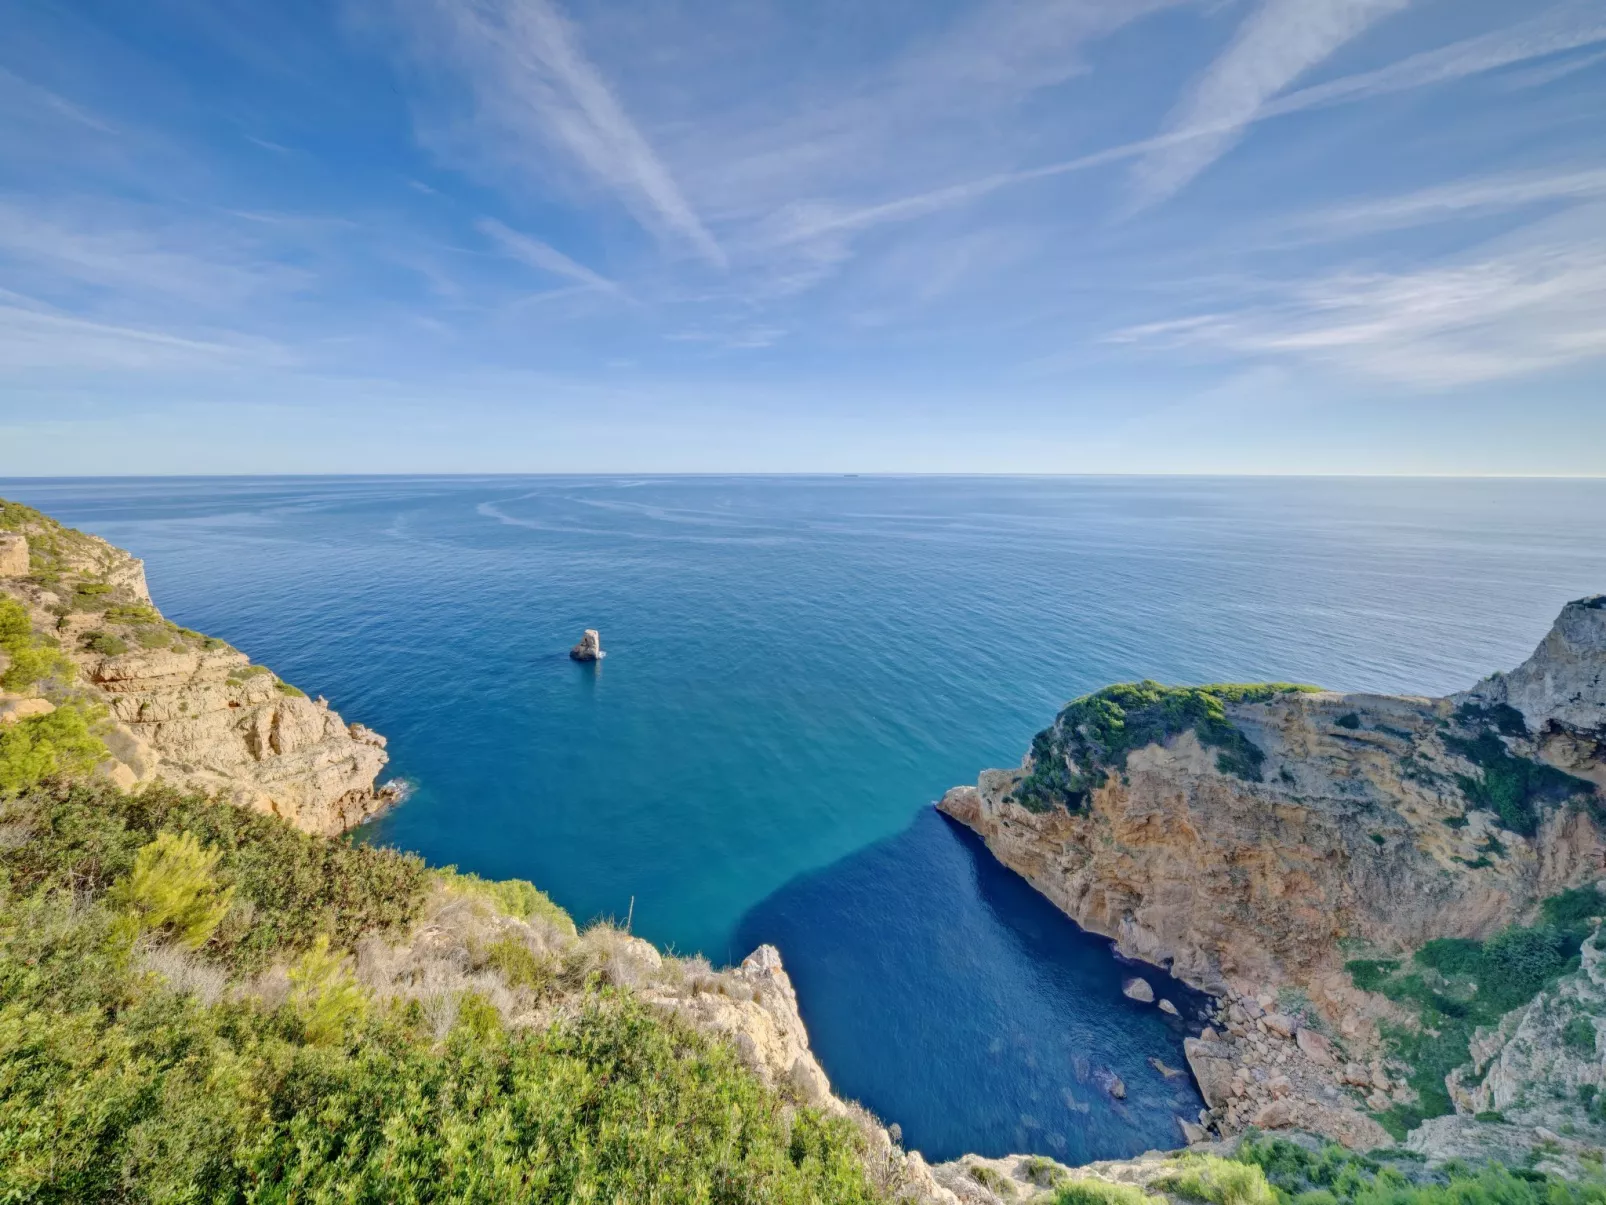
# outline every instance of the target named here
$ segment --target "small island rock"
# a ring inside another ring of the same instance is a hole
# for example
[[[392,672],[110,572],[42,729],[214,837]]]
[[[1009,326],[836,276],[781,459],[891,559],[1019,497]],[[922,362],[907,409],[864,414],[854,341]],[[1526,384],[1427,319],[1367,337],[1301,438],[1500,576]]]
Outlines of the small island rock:
[[[1144,978],[1134,977],[1124,982],[1122,989],[1123,993],[1127,998],[1144,1003],[1153,1003],[1155,999],[1155,994],[1152,987]]]
[[[1180,1016],[1179,1010],[1169,999],[1161,998],[1158,1002],[1159,1009],[1163,1012],[1173,1016]]]
[[[583,662],[592,662],[599,661],[606,655],[600,646],[600,636],[597,629],[586,629],[583,634],[581,642],[572,648],[569,655],[573,660]]]

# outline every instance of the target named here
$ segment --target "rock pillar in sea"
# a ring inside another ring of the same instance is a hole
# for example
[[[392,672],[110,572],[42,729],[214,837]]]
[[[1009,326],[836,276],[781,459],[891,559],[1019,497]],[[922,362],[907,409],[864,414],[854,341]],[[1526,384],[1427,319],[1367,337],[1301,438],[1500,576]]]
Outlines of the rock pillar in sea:
[[[592,629],[586,629],[583,634],[581,642],[572,648],[569,655],[574,660],[584,662],[592,662],[601,660],[605,655],[600,646],[600,636],[598,630]]]

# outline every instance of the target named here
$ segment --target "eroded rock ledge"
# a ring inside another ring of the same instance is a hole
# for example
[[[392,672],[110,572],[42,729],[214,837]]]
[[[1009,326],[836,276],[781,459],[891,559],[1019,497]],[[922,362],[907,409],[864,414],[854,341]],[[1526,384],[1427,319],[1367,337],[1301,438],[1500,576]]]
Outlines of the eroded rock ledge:
[[[1078,764],[1068,750],[1089,748],[1088,734],[1047,730],[1033,748],[1065,763],[1044,767],[1030,753],[1020,769],[984,771],[975,786],[955,787],[937,806],[981,835],[993,853],[1085,928],[1111,937],[1124,954],[1161,965],[1219,999],[1217,1023],[1188,1047],[1215,1132],[1229,1136],[1247,1127],[1300,1127],[1362,1148],[1388,1141],[1368,1112],[1415,1099],[1400,1066],[1386,1061],[1379,1040],[1378,1023],[1407,1019],[1388,999],[1356,988],[1343,967],[1348,958],[1402,956],[1439,937],[1481,938],[1533,916],[1541,899],[1598,878],[1606,864],[1598,788],[1606,782],[1606,596],[1572,602],[1525,665],[1448,699],[1278,690],[1255,702],[1224,702],[1225,722],[1253,748],[1229,768],[1220,728],[1185,729],[1123,752],[1124,764]],[[1516,764],[1536,766],[1527,795],[1495,788],[1495,779]],[[1059,802],[1043,803],[1044,784],[1062,791]],[[1087,713],[1071,705],[1056,724]]]
[[[384,738],[357,723],[348,724],[322,698],[312,699],[228,644],[172,624],[152,605],[141,561],[97,537],[73,530],[16,503],[0,503],[0,591],[25,605],[37,635],[57,644],[77,669],[74,681],[41,683],[20,694],[0,692],[0,720],[24,715],[70,697],[104,707],[111,723],[105,737],[113,758],[102,769],[124,788],[158,780],[225,796],[244,806],[279,815],[304,831],[333,836],[359,823],[388,802],[374,780],[387,761]]]

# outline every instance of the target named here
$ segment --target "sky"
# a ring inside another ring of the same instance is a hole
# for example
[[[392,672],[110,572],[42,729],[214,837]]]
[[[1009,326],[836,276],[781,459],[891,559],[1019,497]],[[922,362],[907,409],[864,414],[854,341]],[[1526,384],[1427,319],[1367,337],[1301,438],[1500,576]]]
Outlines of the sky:
[[[1601,0],[283,0],[0,0],[0,475],[265,472],[838,472],[1606,474],[1606,4]]]

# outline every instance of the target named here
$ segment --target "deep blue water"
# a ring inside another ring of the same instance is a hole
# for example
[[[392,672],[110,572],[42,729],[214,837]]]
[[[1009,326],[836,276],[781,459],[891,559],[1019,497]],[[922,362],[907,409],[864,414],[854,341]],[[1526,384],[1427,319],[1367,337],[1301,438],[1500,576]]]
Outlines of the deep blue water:
[[[366,834],[484,874],[532,878],[581,919],[634,912],[635,931],[661,943],[734,961],[765,939],[781,946],[826,1071],[932,1157],[1028,1149],[1074,1158],[1115,1156],[1178,1141],[1174,1117],[1199,1107],[1190,1087],[1160,1079],[1146,1058],[1181,1065],[1181,1032],[1119,996],[1123,967],[927,806],[948,786],[1018,757],[1065,699],[1109,681],[1145,675],[1179,682],[1280,677],[1351,689],[1447,692],[1524,658],[1565,600],[1606,587],[1606,481],[1063,479],[866,478],[425,478],[4,481],[0,493],[36,505],[145,556],[155,599],[174,620],[221,636],[391,739],[392,771],[416,785],[415,794]],[[586,626],[600,627],[609,658],[597,668],[573,665],[564,654]],[[1129,1085],[1125,1103],[1100,1088],[1112,1070]]]

